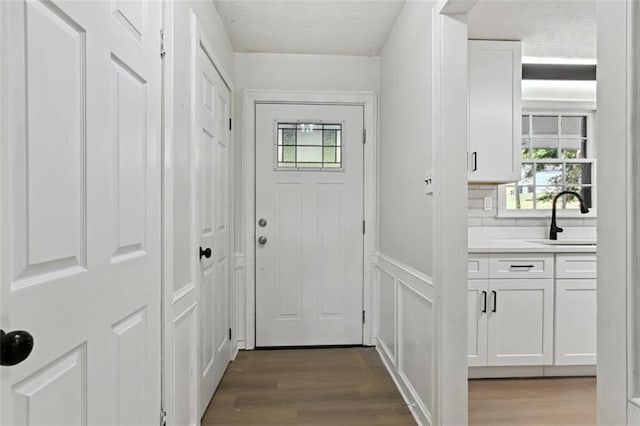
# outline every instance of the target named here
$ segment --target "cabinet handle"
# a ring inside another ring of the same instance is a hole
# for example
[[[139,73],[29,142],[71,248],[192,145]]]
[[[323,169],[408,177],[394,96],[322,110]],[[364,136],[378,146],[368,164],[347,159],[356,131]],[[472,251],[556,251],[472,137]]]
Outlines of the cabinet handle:
[[[520,268],[525,269],[530,269],[534,268],[534,265],[510,265],[511,270],[512,269],[516,269]]]
[[[472,171],[477,171],[477,152],[473,152],[472,155]]]
[[[496,291],[492,291],[493,301],[493,306],[492,311],[493,313],[497,312],[497,293]]]
[[[482,313],[486,313],[487,311],[487,293],[486,291],[482,291],[483,302],[483,306]]]

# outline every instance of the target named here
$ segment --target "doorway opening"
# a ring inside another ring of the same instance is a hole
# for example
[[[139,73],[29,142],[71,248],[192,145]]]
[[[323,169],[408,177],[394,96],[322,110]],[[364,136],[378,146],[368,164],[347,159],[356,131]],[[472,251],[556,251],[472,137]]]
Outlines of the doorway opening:
[[[468,304],[469,425],[525,424],[596,424],[596,316],[597,308],[596,261],[597,200],[595,120],[598,112],[596,106],[596,2],[564,3],[551,13],[535,13],[549,5],[533,2],[515,5],[491,1],[477,3],[468,14],[469,144],[468,235],[469,239]],[[550,241],[551,212],[564,229],[556,241]],[[580,14],[580,34],[566,24]],[[568,190],[573,192],[557,198],[557,194]]]
[[[370,345],[372,332],[371,260],[375,249],[376,220],[375,179],[375,94],[361,92],[317,93],[246,91],[243,100],[243,134],[245,182],[245,231],[247,252],[246,277],[246,349],[261,347],[337,345]]]

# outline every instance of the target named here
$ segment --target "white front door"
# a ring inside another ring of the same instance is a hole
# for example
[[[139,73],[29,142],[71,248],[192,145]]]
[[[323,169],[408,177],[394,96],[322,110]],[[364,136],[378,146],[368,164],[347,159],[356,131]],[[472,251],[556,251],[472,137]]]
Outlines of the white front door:
[[[362,344],[363,262],[363,106],[267,104],[257,104],[256,109],[256,341],[257,347],[356,344]]]
[[[200,269],[199,277],[200,311],[200,415],[204,413],[230,360],[229,311],[229,230],[230,194],[229,187],[230,132],[229,127],[230,105],[230,91],[216,70],[203,44],[199,43],[197,48],[196,69],[196,118],[197,124],[195,138],[198,178],[198,200],[197,219],[198,226]]]
[[[25,330],[34,337],[32,353],[18,365],[0,367],[0,423],[4,425],[150,425],[158,423],[160,408],[160,68],[160,3],[149,1],[107,2],[26,1],[1,2],[1,108],[2,112],[1,179],[1,307],[0,326],[5,332]],[[9,344],[3,340],[3,353]]]

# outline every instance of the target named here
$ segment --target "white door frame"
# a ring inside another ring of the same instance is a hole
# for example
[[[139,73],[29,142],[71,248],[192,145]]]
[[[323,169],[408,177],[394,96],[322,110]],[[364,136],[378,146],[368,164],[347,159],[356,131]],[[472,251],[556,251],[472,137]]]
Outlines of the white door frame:
[[[175,408],[172,404],[175,399],[174,390],[174,326],[186,315],[198,314],[197,297],[195,303],[191,295],[199,291],[193,282],[174,292],[174,262],[173,249],[174,232],[173,221],[175,168],[174,163],[174,78],[174,52],[175,41],[174,14],[175,2],[163,0],[163,27],[165,40],[163,45],[166,53],[163,57],[162,97],[163,101],[162,124],[162,407],[167,413],[167,423],[172,425]],[[230,90],[230,117],[234,116],[234,97],[235,91],[232,76],[225,68],[214,45],[210,40],[195,12],[190,10],[190,69],[194,74],[198,47],[201,40],[216,69]],[[193,260],[191,275],[199,274],[198,250],[195,214],[192,215],[190,233],[190,239],[193,243]],[[197,205],[197,184],[198,178],[195,166],[197,159],[192,156],[190,175],[190,198],[192,207]],[[190,128],[193,136],[195,131],[196,121],[196,105],[194,75],[188,75],[191,81]],[[234,193],[234,177],[233,168],[236,145],[233,131],[230,136],[231,149],[228,170],[231,198]],[[236,307],[231,302],[234,298],[233,276],[229,273],[229,324],[235,330],[237,326],[235,319]],[[233,199],[229,213],[230,235],[230,269],[234,250],[235,218],[233,212]],[[194,406],[190,407],[194,412],[194,418],[201,419],[198,407],[200,395],[199,373],[194,373],[198,377],[194,382]],[[232,339],[230,346],[230,358],[233,359],[237,350],[237,339]],[[200,335],[199,319],[196,319],[197,327],[195,334],[197,341]],[[197,367],[199,346],[193,350],[196,358],[193,362]],[[173,318],[174,308],[179,306],[181,312],[177,317]]]
[[[468,253],[467,232],[467,156],[468,146],[467,29],[466,16],[478,0],[440,0],[434,5],[432,35],[433,79],[434,209],[434,282],[436,288],[435,321],[434,364],[435,396],[432,425],[466,425],[468,420],[467,343],[467,271],[466,266]]]
[[[366,133],[366,143],[364,147],[364,212],[366,224],[366,232],[364,236],[364,258],[363,307],[368,316],[363,327],[363,345],[372,345],[373,318],[372,263],[377,246],[377,146],[377,94],[373,92],[283,91],[257,90],[242,90],[242,129],[244,214],[243,239],[245,247],[246,303],[245,349],[255,349],[255,323],[256,313],[255,286],[256,282],[255,269],[255,105],[261,103],[280,103],[332,105],[358,105],[364,107],[364,126]]]
[[[598,151],[598,186],[606,187],[608,191],[600,191],[598,202],[598,324],[597,343],[598,369],[598,425],[640,425],[640,380],[637,374],[640,368],[639,352],[640,336],[640,310],[638,306],[640,270],[638,264],[640,260],[640,197],[637,192],[640,185],[640,149],[637,144],[640,137],[640,121],[638,117],[640,105],[639,92],[640,48],[637,43],[640,30],[640,5],[638,0],[621,2],[598,2],[597,15],[598,28],[607,28],[598,32],[597,143],[603,145]]]

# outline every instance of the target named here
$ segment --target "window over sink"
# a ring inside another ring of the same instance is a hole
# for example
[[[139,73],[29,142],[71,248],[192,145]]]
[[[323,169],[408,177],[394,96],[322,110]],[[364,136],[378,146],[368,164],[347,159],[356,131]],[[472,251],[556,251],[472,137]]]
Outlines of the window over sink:
[[[554,195],[563,190],[571,190],[580,194],[590,209],[594,208],[596,195],[595,180],[595,111],[523,110],[522,121],[521,153],[522,159],[521,178],[519,182],[499,186],[499,216],[545,216],[551,211]],[[558,200],[557,209],[564,216],[580,215],[580,206],[577,197],[567,195]]]

